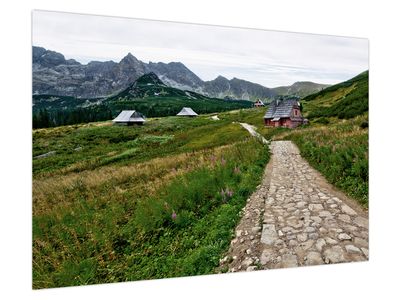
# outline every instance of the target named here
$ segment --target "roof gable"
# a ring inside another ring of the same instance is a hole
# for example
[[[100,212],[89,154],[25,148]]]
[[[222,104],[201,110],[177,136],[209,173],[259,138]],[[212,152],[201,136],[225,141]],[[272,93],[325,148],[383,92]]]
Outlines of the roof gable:
[[[199,115],[195,112],[189,107],[183,107],[181,111],[176,115],[179,116],[196,116]]]
[[[113,118],[113,122],[143,122],[145,121],[143,116],[138,112],[134,110],[127,110],[125,111],[121,111],[121,112],[114,120]]]

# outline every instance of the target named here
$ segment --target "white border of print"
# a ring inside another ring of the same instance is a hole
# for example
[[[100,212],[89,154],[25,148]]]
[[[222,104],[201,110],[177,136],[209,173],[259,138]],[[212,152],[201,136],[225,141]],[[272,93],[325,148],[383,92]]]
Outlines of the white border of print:
[[[1,286],[0,299],[108,299],[123,296],[135,299],[169,298],[178,299],[245,299],[268,298],[321,299],[372,298],[391,299],[398,295],[396,275],[399,267],[397,252],[400,248],[397,230],[399,226],[399,196],[394,193],[398,185],[396,179],[399,161],[396,147],[397,137],[395,124],[398,98],[399,44],[398,34],[399,22],[395,1],[384,4],[379,2],[338,0],[334,1],[307,0],[299,1],[244,1],[222,0],[182,1],[176,0],[124,1],[33,0],[3,3],[0,13],[1,31],[1,96],[2,104],[0,162],[1,169],[0,210],[1,249],[0,258]],[[357,263],[233,274],[215,275],[170,279],[31,291],[31,79],[31,33],[30,22],[32,9],[38,9],[196,23],[347,36],[365,37],[370,39],[370,223],[370,262]]]

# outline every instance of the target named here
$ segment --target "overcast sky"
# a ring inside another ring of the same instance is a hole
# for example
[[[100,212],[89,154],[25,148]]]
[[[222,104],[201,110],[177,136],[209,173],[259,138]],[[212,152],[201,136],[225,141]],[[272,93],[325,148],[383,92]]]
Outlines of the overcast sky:
[[[251,81],[270,87],[289,85],[297,81],[309,81],[332,84],[346,80],[368,69],[368,39],[272,31],[189,24],[110,17],[39,11],[33,11],[32,45],[60,52],[68,59],[72,57],[83,64],[93,60],[103,61],[110,60],[118,62],[129,52],[143,62],[166,62],[178,61],[183,63],[203,80],[211,80],[220,75],[230,79],[234,77]]]

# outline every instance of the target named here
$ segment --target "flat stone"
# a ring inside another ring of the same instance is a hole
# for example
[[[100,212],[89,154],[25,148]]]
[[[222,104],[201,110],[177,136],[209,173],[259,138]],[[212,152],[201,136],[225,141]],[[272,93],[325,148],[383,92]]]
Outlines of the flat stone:
[[[260,260],[261,265],[266,265],[267,263],[272,261],[274,256],[273,251],[272,249],[264,249],[261,254],[260,259]]]
[[[359,216],[355,218],[354,221],[355,224],[361,227],[368,229],[368,220],[365,218]]]
[[[305,232],[309,233],[314,232],[315,232],[315,228],[310,226],[308,227],[306,227],[304,231]]]
[[[323,218],[332,217],[332,215],[329,211],[323,210],[325,211],[321,211],[319,214],[320,217],[325,217]]]
[[[253,271],[257,270],[257,266],[251,266],[247,267],[246,271],[249,272],[249,271]]]
[[[250,266],[253,262],[253,259],[251,258],[246,258],[241,264],[241,266],[246,267],[246,268]]]
[[[311,216],[310,219],[317,223],[321,223],[322,221],[322,219],[318,216]]]
[[[297,239],[299,242],[303,242],[307,240],[308,236],[306,233],[302,233],[297,235]]]
[[[288,226],[284,227],[282,229],[281,228],[282,232],[288,232],[293,231],[294,228],[290,227],[291,226]]]
[[[348,253],[360,254],[361,252],[361,250],[353,245],[346,245],[345,248]]]
[[[358,214],[353,210],[353,209],[346,205],[342,205],[341,208],[342,211],[344,211],[342,212],[351,216],[354,216]]]
[[[281,265],[283,268],[296,267],[298,266],[297,256],[293,254],[286,254],[282,255]]]
[[[338,217],[338,219],[342,221],[343,222],[345,222],[350,223],[351,221],[351,219],[349,215],[345,214],[339,214]]]
[[[289,247],[295,247],[299,244],[298,243],[297,241],[293,239],[294,240],[290,240],[288,243]]]
[[[366,257],[369,258],[369,250],[366,248],[361,248],[361,250]]]
[[[299,244],[299,248],[303,250],[307,250],[311,248],[314,244],[314,241],[312,240],[308,240]]]
[[[315,232],[309,234],[309,238],[315,240],[319,238],[319,234]]]
[[[328,231],[326,228],[322,227],[320,228],[319,229],[320,233],[323,234],[327,233]]]
[[[318,211],[323,210],[323,205],[321,204],[309,204],[309,206],[308,206],[310,211]]]
[[[349,234],[344,233],[340,233],[338,236],[338,239],[341,240],[351,240],[351,236],[347,235]]]
[[[236,236],[239,237],[241,236],[243,231],[241,230],[237,230],[236,232]]]
[[[354,244],[360,247],[368,248],[368,243],[369,245],[368,241],[365,240],[361,238],[357,237],[355,237],[354,242]]]
[[[344,262],[345,260],[344,253],[341,247],[339,246],[334,246],[330,248],[329,248],[324,251],[325,263],[337,263]]]
[[[307,254],[305,258],[306,258],[305,263],[307,265],[319,265],[323,264],[323,261],[320,253],[313,251]]]
[[[329,237],[326,237],[325,239],[326,243],[329,243],[327,244],[333,245],[339,243],[337,241]]]
[[[246,254],[250,255],[252,253],[251,249],[247,249],[246,252]]]
[[[301,201],[297,203],[296,206],[297,208],[301,208],[305,207],[305,206],[307,203],[303,201]]]
[[[261,231],[261,227],[259,226],[254,226],[256,227],[252,227],[251,231],[254,233],[259,233],[257,232]]]
[[[271,224],[264,224],[263,226],[261,238],[261,242],[267,245],[273,245],[278,238],[277,231],[276,233],[275,225]]]
[[[323,248],[326,244],[326,241],[322,238],[318,239],[316,242],[316,246],[317,250],[321,252]]]

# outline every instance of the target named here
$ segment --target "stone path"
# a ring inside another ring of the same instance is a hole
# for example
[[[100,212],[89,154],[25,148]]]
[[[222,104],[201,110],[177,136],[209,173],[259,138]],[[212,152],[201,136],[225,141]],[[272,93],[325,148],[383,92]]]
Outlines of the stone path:
[[[221,269],[228,268],[228,272],[247,271],[262,269],[268,269],[358,261],[368,260],[368,217],[366,212],[356,203],[337,190],[332,186],[300,156],[297,148],[291,141],[275,141],[271,143],[272,158],[266,169],[262,183],[248,200],[247,204],[242,211],[243,216],[237,228],[228,253],[220,262]]]

